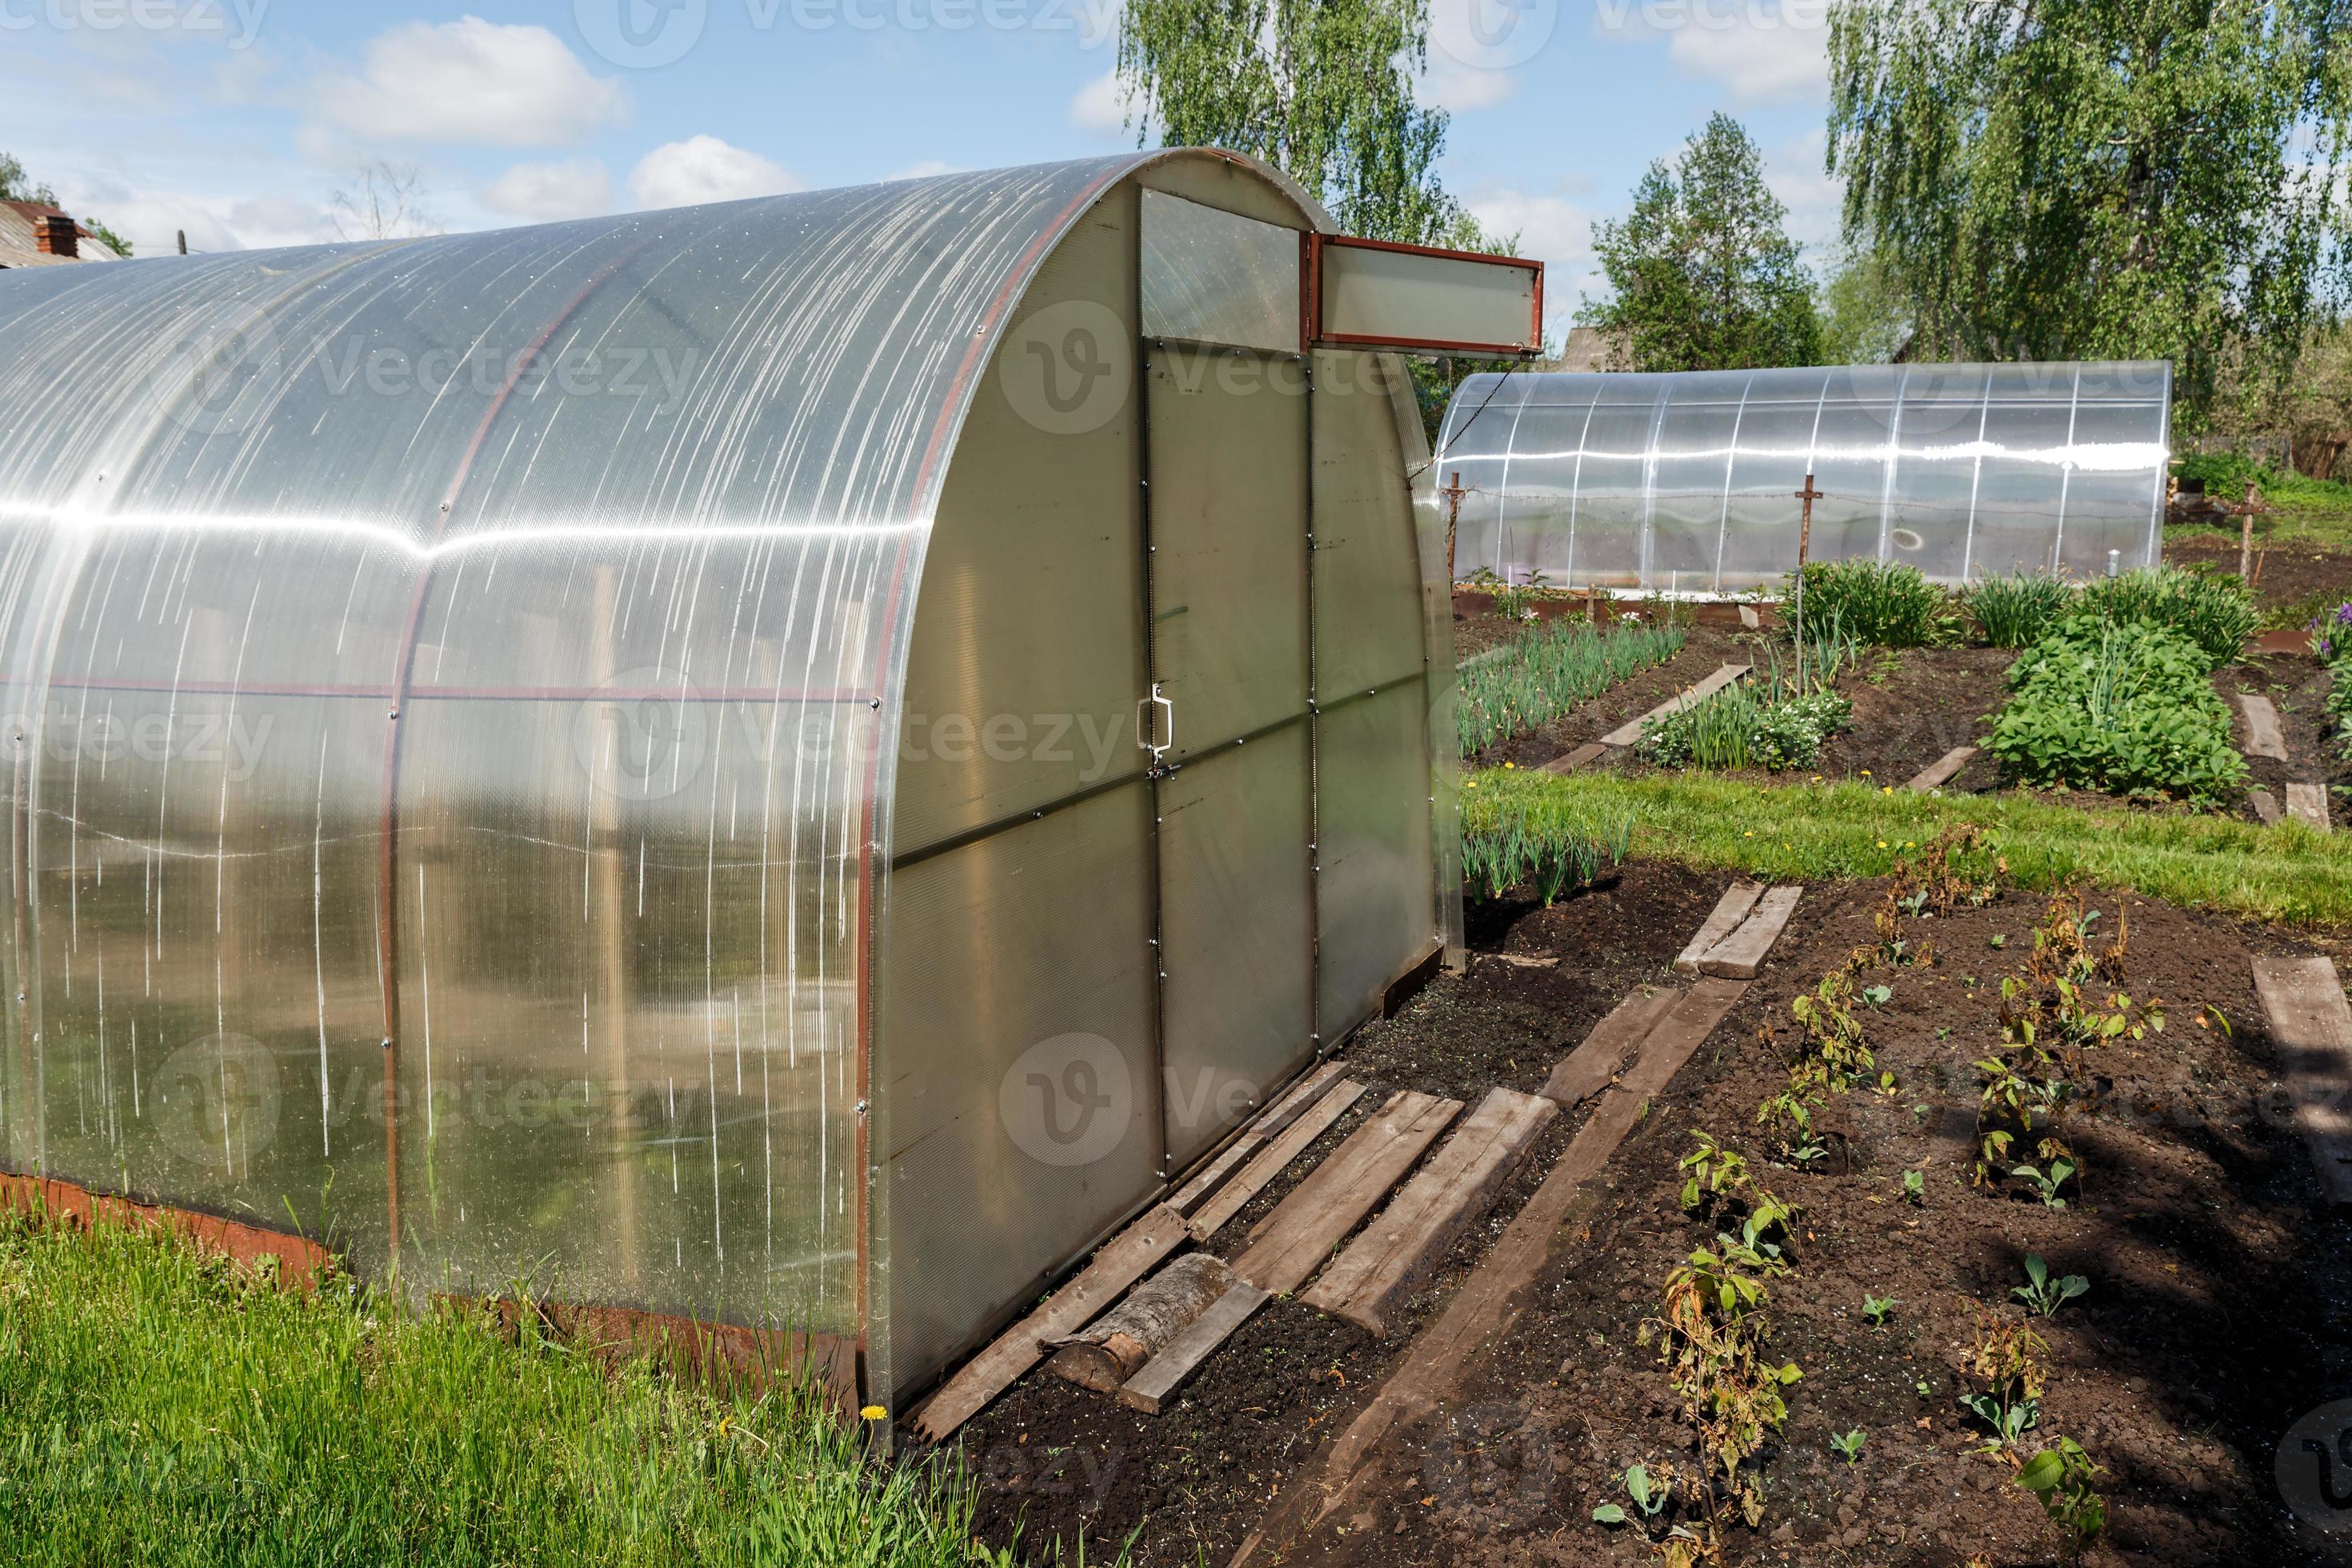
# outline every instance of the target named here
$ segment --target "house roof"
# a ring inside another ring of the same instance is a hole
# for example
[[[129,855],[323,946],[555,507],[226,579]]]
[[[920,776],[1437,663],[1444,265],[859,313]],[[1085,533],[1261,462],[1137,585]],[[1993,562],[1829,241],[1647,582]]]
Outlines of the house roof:
[[[0,268],[25,268],[74,264],[78,262],[122,259],[110,247],[96,237],[89,227],[76,221],[79,256],[68,258],[44,253],[38,249],[36,229],[37,219],[45,216],[69,216],[55,205],[29,201],[0,201]]]

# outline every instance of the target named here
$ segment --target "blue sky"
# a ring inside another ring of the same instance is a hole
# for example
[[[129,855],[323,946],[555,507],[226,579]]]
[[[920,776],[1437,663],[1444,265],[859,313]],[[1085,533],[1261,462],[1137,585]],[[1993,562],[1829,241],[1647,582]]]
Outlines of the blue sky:
[[[538,0],[325,4],[325,0],[0,0],[0,141],[79,214],[101,218],[152,253],[184,228],[194,248],[218,250],[333,238],[332,199],[365,159],[417,166],[435,226],[455,230],[1108,153],[1133,144],[1112,86],[1118,0]],[[1834,235],[1836,191],[1821,169],[1826,0],[1433,0],[1434,47],[1419,90],[1454,113],[1444,178],[1492,228],[1523,235],[1522,251],[1552,264],[1556,326],[1591,286],[1591,224],[1622,211],[1637,175],[1719,108],[1739,116],[1760,141],[1795,234],[1818,250]]]

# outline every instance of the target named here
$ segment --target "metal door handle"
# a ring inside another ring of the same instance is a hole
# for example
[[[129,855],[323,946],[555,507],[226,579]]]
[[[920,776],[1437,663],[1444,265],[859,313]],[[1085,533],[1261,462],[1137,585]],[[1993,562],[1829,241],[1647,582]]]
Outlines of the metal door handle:
[[[1174,703],[1163,694],[1161,683],[1154,682],[1149,697],[1139,700],[1137,715],[1138,746],[1151,752],[1156,765],[1174,746]],[[1167,740],[1163,744],[1158,741],[1160,710],[1165,710],[1167,724]],[[1151,711],[1147,721],[1147,710]]]

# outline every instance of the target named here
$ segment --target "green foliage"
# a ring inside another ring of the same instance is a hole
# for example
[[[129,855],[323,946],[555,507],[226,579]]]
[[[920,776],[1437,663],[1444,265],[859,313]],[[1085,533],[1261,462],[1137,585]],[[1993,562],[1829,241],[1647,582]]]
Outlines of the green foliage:
[[[1471,757],[1516,734],[1526,733],[1595,697],[1622,679],[1673,658],[1685,644],[1681,628],[1625,622],[1598,632],[1587,623],[1562,619],[1538,625],[1506,645],[1506,650],[1458,671],[1454,717],[1463,754]]]
[[[1866,247],[1848,250],[1832,264],[1819,292],[1822,328],[1822,363],[1833,365],[1890,363],[1911,336],[1909,293],[1897,268],[1881,251]]]
[[[1948,595],[1911,566],[1864,558],[1809,563],[1804,569],[1802,614],[1808,640],[1832,623],[1863,644],[1895,647],[1942,647],[1958,640],[1959,624]],[[1783,604],[1794,605],[1795,574],[1790,573]]]
[[[1830,1447],[1851,1466],[1858,1463],[1866,1442],[1866,1433],[1857,1427],[1843,1434],[1832,1434],[1830,1439]]]
[[[31,182],[21,161],[4,151],[0,151],[0,200],[32,202],[53,206],[59,204],[55,190],[45,183],[37,184]]]
[[[1608,299],[1585,303],[1580,320],[1623,340],[1627,363],[1611,368],[1649,371],[1751,368],[1819,363],[1821,333],[1809,277],[1785,228],[1786,208],[1770,194],[1757,145],[1737,121],[1718,111],[1687,143],[1678,163],[1654,163],[1637,184],[1628,216],[1599,225],[1594,243],[1611,288]]]
[[[2085,1293],[2089,1288],[2088,1279],[2077,1274],[2053,1278],[2043,1259],[2037,1255],[2028,1255],[2024,1262],[2028,1283],[2012,1289],[2012,1293],[2035,1313],[2045,1319],[2053,1317],[2065,1302]]]
[[[1285,171],[1331,210],[1342,232],[1391,241],[1475,247],[1477,224],[1444,189],[1434,169],[1447,138],[1448,114],[1419,101],[1414,83],[1427,59],[1429,0],[1131,0],[1122,8],[1117,74],[1130,106],[1130,121],[1145,133],[1157,127],[1166,146],[1214,146],[1250,153]]]
[[[1922,360],[2173,360],[2190,420],[2210,402],[2225,364],[2252,360],[2283,375],[2316,312],[2339,294],[2342,253],[2336,238],[2352,100],[2352,44],[2333,7],[2175,0],[1847,0],[1831,12],[1830,170],[1844,179],[1846,238],[1885,254],[1908,281]]]
[[[2080,610],[2126,624],[2163,627],[2179,633],[2198,644],[2215,668],[2234,663],[2242,656],[2244,641],[2261,626],[2261,616],[2252,594],[2233,579],[2162,567],[2137,570],[2094,581],[2081,593]]]
[[[1907,1170],[1902,1174],[1903,1200],[1914,1206],[1924,1206],[1925,1190],[1925,1176],[1923,1172],[1916,1170]]]
[[[534,1312],[502,1329],[491,1311],[445,1302],[417,1309],[333,1277],[316,1293],[280,1288],[162,1229],[137,1233],[104,1222],[89,1231],[0,1213],[0,1535],[10,1564],[354,1565],[414,1563],[880,1564],[959,1568],[974,1561],[971,1489],[949,1463],[870,1464],[866,1434],[847,1426],[817,1387],[782,1373],[766,1390],[688,1386],[651,1359],[608,1365],[545,1332]]]
[[[1694,706],[1646,725],[1639,746],[1643,757],[1662,766],[1731,770],[1758,769],[1779,772],[1811,764],[1827,739],[1850,725],[1852,702],[1834,691],[1816,690],[1804,697],[1774,700],[1768,688],[1734,683]]]
[[[2077,1161],[2061,1153],[2049,1158],[2046,1170],[2029,1163],[2017,1165],[2011,1173],[2013,1177],[2025,1181],[2047,1208],[2064,1209],[2066,1202],[2061,1192],[2064,1184],[2080,1174]]]
[[[131,243],[99,220],[92,217],[79,220],[91,235],[115,251],[120,258],[128,258],[133,255]]]
[[[2022,649],[2041,638],[2070,610],[2075,591],[2059,577],[2037,573],[1984,579],[1969,589],[1963,601],[1993,647]]]
[[[1874,1329],[1884,1329],[1891,1320],[1893,1310],[1898,1303],[1895,1298],[1877,1296],[1865,1292],[1864,1309],[1866,1321]]]
[[[2029,650],[2010,673],[2014,694],[1997,718],[1988,746],[2009,776],[2033,784],[2102,790],[2126,797],[2168,796],[2210,803],[2234,793],[2245,782],[2247,764],[2232,744],[2230,712],[2210,684],[2211,659],[2189,637],[2151,625],[2119,624],[2088,614],[2072,616]]]
[[[2062,1531],[2063,1550],[2067,1562],[2078,1562],[2092,1542],[2105,1530],[2106,1504],[2091,1485],[2093,1478],[2104,1472],[2104,1468],[2094,1464],[2082,1446],[2072,1438],[2061,1438],[2056,1447],[2041,1450],[2022,1465],[2014,1479],[2017,1485],[2036,1496],[2050,1521]]]
[[[1541,796],[1508,795],[1473,787],[1465,790],[1463,804],[1463,860],[1466,882],[1473,896],[1498,900],[1515,887],[1530,886],[1549,907],[1577,888],[1588,885],[1622,862],[1630,851],[1633,824],[1630,814],[1588,818]]]
[[[1645,1523],[1657,1518],[1671,1500],[1671,1485],[1664,1480],[1654,1480],[1645,1467],[1635,1465],[1624,1471],[1622,1482],[1626,1493]],[[1613,1527],[1626,1524],[1631,1517],[1622,1505],[1612,1502],[1595,1508],[1592,1517],[1598,1522]]]

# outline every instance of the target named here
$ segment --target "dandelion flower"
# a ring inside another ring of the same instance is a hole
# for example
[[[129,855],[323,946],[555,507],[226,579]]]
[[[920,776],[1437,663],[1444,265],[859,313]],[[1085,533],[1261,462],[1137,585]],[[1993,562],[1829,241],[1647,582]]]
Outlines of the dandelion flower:
[[[1864,769],[1860,771],[1860,776],[1866,778],[1873,776],[1871,770]]]
[[[1890,847],[1888,842],[1885,840],[1879,840],[1877,843],[1877,847],[1884,849]]]
[[[878,1422],[887,1418],[887,1413],[884,1407],[877,1405],[868,1405],[860,1410],[861,1418],[868,1422]]]

